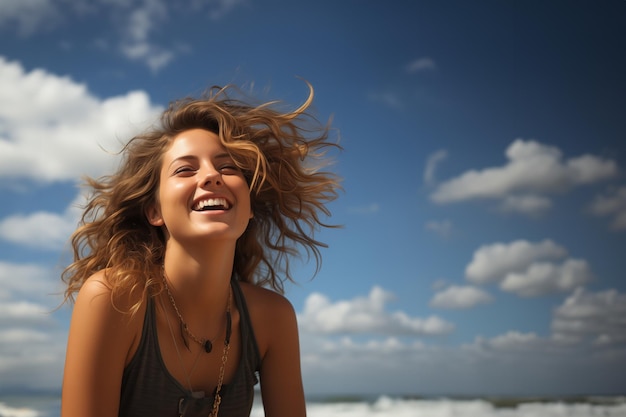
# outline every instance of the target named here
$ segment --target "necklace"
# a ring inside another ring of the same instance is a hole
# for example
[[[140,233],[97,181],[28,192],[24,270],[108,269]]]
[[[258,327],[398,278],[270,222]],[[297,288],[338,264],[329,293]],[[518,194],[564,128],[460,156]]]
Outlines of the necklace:
[[[228,355],[230,347],[230,340],[232,332],[232,320],[231,313],[232,293],[230,290],[226,311],[226,318],[227,324],[224,345],[218,377],[218,382],[215,390],[215,394],[211,412],[208,417],[218,417],[219,408],[222,400],[220,394],[223,382]],[[188,374],[186,371],[178,345],[168,316],[164,309],[166,319],[174,344],[178,358],[185,374],[188,386],[192,396],[201,398],[205,396],[203,391],[193,391],[190,378],[195,368],[200,355],[198,354]],[[171,302],[180,320],[184,323],[182,317],[178,311],[172,295],[167,285],[166,280],[164,276],[164,282]],[[181,409],[185,399],[184,397],[179,400],[179,415],[183,416]],[[185,341],[184,336],[182,341]]]
[[[172,328],[168,314],[165,311],[165,307],[161,298],[161,303],[168,326],[174,345],[182,370],[183,369],[187,384],[189,390],[194,398],[200,398],[204,397],[204,391],[193,391],[193,389],[190,381],[191,375],[193,375],[196,365],[200,356],[201,350],[196,354],[196,357],[189,372],[185,368],[181,353]]]
[[[194,341],[204,348],[206,353],[211,353],[213,346],[213,341],[209,339],[201,338],[192,333],[187,324],[184,320],[177,306],[173,296],[169,288],[165,275],[163,275],[163,279],[164,285],[171,303],[179,319],[180,323],[181,333],[183,341],[187,349],[189,350],[189,347],[185,333]],[[227,308],[227,322],[230,321],[230,303]],[[230,302],[230,295],[229,297],[229,304]]]

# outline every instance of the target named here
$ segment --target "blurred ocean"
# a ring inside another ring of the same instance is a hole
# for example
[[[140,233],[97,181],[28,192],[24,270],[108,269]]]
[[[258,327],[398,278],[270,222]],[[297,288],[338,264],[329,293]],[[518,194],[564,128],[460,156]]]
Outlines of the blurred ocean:
[[[400,398],[383,396],[373,399],[352,397],[340,398],[321,398],[307,401],[307,417],[377,417],[382,416],[405,417],[566,417],[626,417],[626,397],[582,397],[561,399],[499,398],[456,399],[440,398]],[[0,417],[59,417],[60,398],[56,396],[0,396]],[[263,413],[260,401],[256,401],[250,417],[262,417]]]

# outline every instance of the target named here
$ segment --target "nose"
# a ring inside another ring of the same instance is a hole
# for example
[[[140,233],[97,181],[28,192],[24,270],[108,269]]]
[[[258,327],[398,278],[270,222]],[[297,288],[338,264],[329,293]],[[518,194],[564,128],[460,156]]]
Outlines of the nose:
[[[205,174],[201,182],[201,187],[204,187],[212,185],[215,186],[222,185],[222,181],[220,172],[214,168],[210,167],[205,170]]]

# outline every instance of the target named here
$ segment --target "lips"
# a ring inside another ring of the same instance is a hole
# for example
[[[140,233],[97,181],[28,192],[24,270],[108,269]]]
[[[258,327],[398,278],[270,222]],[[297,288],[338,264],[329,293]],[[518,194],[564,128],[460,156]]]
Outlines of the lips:
[[[192,206],[192,210],[197,211],[224,210],[228,210],[231,206],[229,202],[225,198],[219,197],[214,197],[212,198],[206,198],[202,199],[197,202]]]

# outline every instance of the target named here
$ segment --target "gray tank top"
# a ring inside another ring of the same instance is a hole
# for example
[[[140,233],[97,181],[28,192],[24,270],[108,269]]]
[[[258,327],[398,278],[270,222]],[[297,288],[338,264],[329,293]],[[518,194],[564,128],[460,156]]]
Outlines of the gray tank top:
[[[147,305],[140,344],[134,357],[124,370],[121,391],[119,417],[197,417],[207,417],[212,408],[215,393],[200,398],[194,398],[189,390],[184,387],[168,372],[162,359],[157,336],[154,300],[150,298]],[[254,387],[258,382],[258,373],[260,366],[260,356],[246,304],[238,282],[233,278],[232,283],[234,299],[240,314],[241,357],[233,381],[229,384],[222,387],[221,393],[222,399],[219,411],[219,417],[249,417],[254,397]]]

